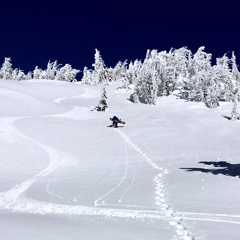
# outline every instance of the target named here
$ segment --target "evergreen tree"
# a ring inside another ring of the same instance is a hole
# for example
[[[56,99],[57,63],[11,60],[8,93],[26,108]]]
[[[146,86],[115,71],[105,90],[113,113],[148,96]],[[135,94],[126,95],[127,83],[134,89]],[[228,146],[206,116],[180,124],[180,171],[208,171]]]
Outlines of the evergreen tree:
[[[12,80],[15,80],[13,81],[18,80],[18,69],[14,69],[12,72]]]
[[[102,90],[101,99],[99,103],[99,110],[101,111],[105,111],[106,110],[108,106],[107,105],[107,95],[105,87],[105,85]]]
[[[158,69],[159,64],[157,56],[158,56],[157,52],[156,50],[152,50],[151,52],[148,50],[144,61],[141,68],[141,72],[142,84],[140,101],[146,103],[151,104],[155,104],[158,93],[159,80]]]
[[[127,60],[126,60],[123,62],[119,61],[116,65],[113,70],[113,79],[114,83],[116,81],[121,81],[123,84],[123,88],[129,89],[128,88],[131,83],[130,79],[127,76]]]
[[[32,78],[33,73],[32,73],[30,70],[27,74],[25,79],[27,80],[31,80]]]
[[[205,91],[206,95],[204,101],[206,106],[210,108],[217,108],[215,107],[219,106],[220,91],[220,87],[218,83],[217,79],[213,73],[211,76],[210,74],[210,78],[208,82],[208,86],[207,86]]]
[[[95,62],[92,66],[94,67],[93,75],[94,81],[97,85],[98,83],[102,84],[107,84],[108,82],[107,70],[105,68],[105,64],[100,54],[100,50],[99,52],[96,48],[95,50],[95,54],[94,56]]]
[[[239,120],[238,106],[239,97],[240,85],[240,74],[237,67],[236,62],[236,58],[234,52],[232,52],[232,76],[234,83],[236,87],[234,101],[231,117],[232,120]]]
[[[240,74],[238,70],[236,62],[236,58],[234,52],[232,52],[232,60],[231,58],[232,66],[232,83],[234,87],[235,90],[236,88],[235,93],[236,91],[239,87],[240,78]]]
[[[197,101],[201,101],[205,102],[205,98],[207,97],[207,87],[209,84],[208,82],[210,78],[211,68],[211,59],[212,55],[204,52],[205,47],[203,46],[198,49],[198,50],[194,55],[189,67],[189,75],[190,79],[189,79],[191,87],[190,91],[190,95],[191,99],[193,99]]]
[[[189,72],[188,71],[190,60],[192,59],[192,55],[191,51],[186,48],[187,47],[183,47],[179,49],[176,49],[172,52],[173,56],[172,65],[173,63],[174,68],[175,78],[172,90],[177,90],[175,89],[183,90],[183,88],[187,88],[189,87],[184,85],[188,83],[189,76]]]
[[[18,68],[17,80],[20,81],[25,79],[26,77],[23,71],[19,69]]]
[[[135,60],[133,64],[129,67],[129,72],[131,76],[134,87],[134,92],[131,98],[134,103],[137,103],[142,102],[142,90],[143,84],[140,72],[141,72],[142,64],[139,60]]]
[[[130,85],[133,84],[134,74],[134,66],[132,62],[130,62],[128,68],[126,70],[126,76],[125,78],[126,84],[123,80],[123,86],[126,86],[126,88],[129,88]]]
[[[95,61],[92,65],[94,68],[92,71],[90,68],[90,70],[85,67],[84,66],[83,76],[81,81],[86,84],[94,85],[101,84],[108,84],[109,80],[109,78],[113,79],[115,77],[111,75],[111,73],[106,69],[105,68],[105,64],[101,56],[99,51],[96,48],[94,57]]]
[[[54,80],[56,78],[56,74],[58,70],[58,67],[61,66],[57,64],[57,61],[51,63],[50,60],[47,65],[47,66],[46,72],[45,79]]]
[[[11,58],[5,58],[4,63],[3,63],[1,68],[0,71],[0,79],[9,80],[13,79],[12,78],[12,71],[13,71],[11,62]]]
[[[26,78],[26,76],[22,70],[18,69],[14,69],[12,72],[12,76],[11,79],[17,81],[25,80]]]
[[[47,79],[47,74],[46,70],[42,70],[41,72],[40,70],[40,79]]]
[[[167,53],[166,51],[159,53],[160,60],[159,62],[162,70],[161,71],[161,76],[162,74],[161,80],[161,84],[160,88],[161,90],[160,92],[161,96],[166,96],[170,95],[171,88],[174,84],[175,80],[175,67],[173,63],[174,63],[174,59],[172,54],[172,50],[169,51],[171,52]]]
[[[83,76],[81,80],[82,83],[92,85],[96,85],[94,84],[93,83],[93,79],[92,79],[93,77],[92,70],[87,68],[88,67],[84,67],[83,72]]]
[[[36,66],[33,72],[33,79],[41,79],[42,73],[43,70],[39,68],[37,67],[39,66]]]
[[[79,74],[80,70],[74,69],[72,68],[70,64],[66,64],[56,72],[56,77],[55,79],[57,80],[71,82],[75,82],[77,81],[76,76],[78,72]]]
[[[229,67],[231,61],[230,60],[225,54],[223,57],[219,58],[216,59],[216,65],[212,67],[212,74],[214,75],[213,77],[218,85],[219,96],[219,99],[227,101],[235,99],[234,98],[234,87],[232,83],[232,75],[231,71],[230,66]]]
[[[233,105],[233,107],[231,115],[231,119],[232,121],[239,120],[240,118],[240,116],[238,112],[238,108],[239,94],[239,90],[238,88],[235,94],[235,97]]]

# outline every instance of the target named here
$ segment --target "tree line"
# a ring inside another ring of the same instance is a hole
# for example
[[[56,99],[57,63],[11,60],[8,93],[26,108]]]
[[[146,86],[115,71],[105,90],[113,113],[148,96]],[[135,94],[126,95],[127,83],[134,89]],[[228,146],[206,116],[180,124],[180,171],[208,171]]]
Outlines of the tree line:
[[[233,51],[230,59],[225,53],[222,57],[216,59],[216,65],[211,65],[212,55],[204,51],[205,47],[201,46],[194,55],[186,46],[179,49],[172,49],[168,52],[166,51],[148,50],[144,61],[136,60],[128,64],[127,61],[122,62],[118,62],[114,68],[106,68],[105,64],[98,50],[96,48],[95,58],[95,62],[92,69],[84,68],[82,82],[90,85],[103,84],[107,84],[120,80],[126,89],[131,87],[134,89],[131,98],[134,103],[156,104],[157,98],[169,95],[174,92],[181,98],[191,101],[203,102],[208,108],[216,108],[220,101],[227,101],[234,102],[234,107],[232,113],[232,118],[239,119],[239,115],[237,112],[237,104],[240,99],[239,93],[240,85],[240,74],[237,67],[235,55]]]
[[[204,102],[207,107],[212,108],[219,106],[219,101],[227,101],[234,102],[234,110],[232,114],[235,118],[239,118],[237,111],[237,104],[240,99],[239,93],[240,83],[240,74],[237,67],[235,55],[233,51],[230,59],[225,53],[222,57],[216,59],[216,64],[212,65],[212,55],[205,52],[205,47],[201,46],[194,55],[186,46],[178,49],[171,49],[168,51],[148,50],[144,60],[140,60],[119,62],[113,67],[106,67],[105,63],[101,56],[99,50],[95,49],[94,62],[91,70],[84,66],[81,82],[85,84],[95,85],[99,84],[106,85],[118,81],[122,81],[122,87],[127,89],[132,88],[133,92],[130,99],[135,103],[156,104],[157,98],[170,95],[172,92],[177,93],[179,97],[192,101]],[[73,68],[68,63],[62,67],[55,62],[48,62],[46,70],[43,70],[37,67],[26,75],[19,69],[12,69],[10,58],[6,58],[0,70],[0,79],[24,80],[25,79],[45,79],[67,81],[71,82],[76,80],[76,75],[81,71]]]
[[[0,69],[0,79],[9,80],[13,80],[20,81],[22,80],[39,79],[56,80],[72,82],[77,81],[76,79],[76,75],[81,71],[76,69],[75,68],[74,70],[70,64],[66,64],[62,67],[59,66],[62,66],[57,64],[57,61],[51,62],[49,61],[45,70],[42,69],[37,66],[35,68],[32,72],[28,72],[26,75],[21,69],[18,68],[14,69],[12,67],[11,58],[5,58],[1,68]]]

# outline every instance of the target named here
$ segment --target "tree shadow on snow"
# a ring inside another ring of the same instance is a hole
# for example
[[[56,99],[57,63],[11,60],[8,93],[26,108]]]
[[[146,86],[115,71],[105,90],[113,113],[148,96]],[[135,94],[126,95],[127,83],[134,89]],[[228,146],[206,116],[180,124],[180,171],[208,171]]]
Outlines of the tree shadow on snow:
[[[223,115],[222,114],[223,118],[225,118],[229,120],[231,120],[231,117]]]
[[[198,162],[207,165],[211,165],[214,167],[219,169],[209,168],[210,169],[202,168],[181,168],[179,169],[184,169],[187,171],[198,172],[211,173],[215,175],[221,174],[224,175],[234,177],[239,177],[240,179],[240,164],[232,164],[225,161],[213,162],[209,162],[203,161],[205,162]]]

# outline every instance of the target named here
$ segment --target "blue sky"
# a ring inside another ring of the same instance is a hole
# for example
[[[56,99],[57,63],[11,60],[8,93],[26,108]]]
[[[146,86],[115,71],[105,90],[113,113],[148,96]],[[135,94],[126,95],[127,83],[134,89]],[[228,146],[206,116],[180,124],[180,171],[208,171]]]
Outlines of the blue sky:
[[[82,1],[44,1],[22,1],[3,2],[0,11],[0,26],[1,30],[0,41],[0,65],[6,57],[11,57],[14,68],[20,68],[26,72],[32,70],[37,66],[45,68],[49,60],[53,61],[58,60],[59,65],[69,63],[75,68],[82,70],[84,66],[90,67],[94,60],[95,47],[99,50],[107,66],[114,66],[118,61],[144,59],[147,49],[170,50],[170,48],[179,48],[185,46],[195,53],[199,46],[205,46],[206,52],[213,54],[213,59],[228,53],[231,57],[231,51],[235,51],[237,62],[240,57],[240,36],[239,29],[240,17],[236,3],[228,1],[221,2],[217,1],[168,1],[154,0],[142,1]]]

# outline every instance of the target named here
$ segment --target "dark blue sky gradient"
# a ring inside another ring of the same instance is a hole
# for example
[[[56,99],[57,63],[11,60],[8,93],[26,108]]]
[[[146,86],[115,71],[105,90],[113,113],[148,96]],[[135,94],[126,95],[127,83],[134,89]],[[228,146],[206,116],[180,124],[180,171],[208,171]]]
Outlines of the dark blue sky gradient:
[[[27,1],[21,0],[1,4],[0,13],[0,66],[5,57],[11,57],[14,68],[20,68],[26,73],[33,70],[37,66],[45,69],[49,60],[64,64],[69,63],[75,68],[82,70],[85,65],[90,68],[94,60],[95,47],[99,50],[107,66],[114,66],[118,61],[144,59],[147,49],[157,49],[161,51],[186,46],[194,53],[201,46],[206,46],[205,51],[213,54],[213,60],[227,53],[231,56],[231,51],[235,51],[238,63],[240,58],[240,16],[238,12],[237,1],[170,1],[153,0],[137,1],[95,1],[75,1],[71,0],[61,1]]]

